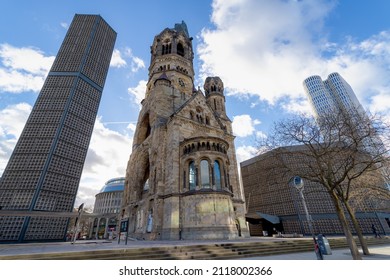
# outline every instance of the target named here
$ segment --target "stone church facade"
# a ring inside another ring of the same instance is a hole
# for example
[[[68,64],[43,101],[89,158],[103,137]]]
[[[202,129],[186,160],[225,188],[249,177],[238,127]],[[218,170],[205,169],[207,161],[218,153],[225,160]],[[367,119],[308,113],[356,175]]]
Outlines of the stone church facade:
[[[183,22],[172,28],[167,28],[154,38],[151,48],[151,63],[149,69],[149,78],[133,141],[133,146],[126,172],[124,200],[122,210],[122,218],[129,220],[128,236],[148,240],[211,239],[231,239],[249,236],[245,220],[244,197],[240,188],[231,121],[226,114],[225,105],[224,86],[220,77],[208,77],[204,84],[204,93],[199,89],[194,89],[194,80],[192,38],[188,35],[187,25]]]

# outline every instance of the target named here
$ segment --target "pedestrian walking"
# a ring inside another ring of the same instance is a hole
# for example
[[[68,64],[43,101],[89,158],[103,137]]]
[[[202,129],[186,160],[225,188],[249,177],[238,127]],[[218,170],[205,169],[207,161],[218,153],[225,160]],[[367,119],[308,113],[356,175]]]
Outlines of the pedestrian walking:
[[[372,231],[376,239],[377,238],[381,238],[380,234],[378,233],[376,228],[374,224],[372,224],[371,229],[372,227]]]

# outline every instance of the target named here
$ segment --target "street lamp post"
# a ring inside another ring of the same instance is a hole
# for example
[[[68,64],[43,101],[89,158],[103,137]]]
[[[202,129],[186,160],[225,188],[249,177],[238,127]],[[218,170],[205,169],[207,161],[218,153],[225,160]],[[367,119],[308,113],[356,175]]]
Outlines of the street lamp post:
[[[75,227],[74,231],[73,242],[72,240],[71,244],[75,244],[77,239],[78,230],[79,224],[81,218],[82,210],[83,212],[84,203],[83,203],[79,206],[78,211],[78,215],[75,220],[74,229]]]
[[[318,245],[317,240],[315,236],[312,224],[312,219],[308,211],[303,192],[304,188],[304,183],[302,178],[298,176],[296,176],[292,178],[292,186],[296,188],[298,191],[300,195],[304,209],[310,232],[312,236],[314,243],[315,254],[316,254],[318,260],[323,260],[323,257]]]

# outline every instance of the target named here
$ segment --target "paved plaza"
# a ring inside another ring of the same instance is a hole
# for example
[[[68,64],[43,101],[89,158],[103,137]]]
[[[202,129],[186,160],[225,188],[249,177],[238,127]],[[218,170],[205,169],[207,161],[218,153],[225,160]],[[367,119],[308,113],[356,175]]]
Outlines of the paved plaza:
[[[119,245],[117,240],[79,240],[74,244],[67,242],[45,243],[2,244],[0,244],[0,256],[5,256],[31,254],[52,253],[89,251],[102,250],[110,250],[131,248],[154,247],[159,247],[189,245],[211,244],[220,243],[251,242],[268,242],[272,241],[276,242],[285,241],[287,238],[266,238],[258,237],[239,240],[209,241],[130,241],[126,244],[122,240]],[[314,251],[302,252],[246,258],[241,259],[254,260],[315,260],[316,258]],[[390,260],[390,244],[384,244],[382,245],[373,245],[369,247],[371,255],[366,256],[362,256],[364,260]],[[347,247],[342,249],[332,249],[332,255],[328,255],[324,256],[324,260],[352,260],[351,253]]]
[[[314,252],[301,252],[289,254],[272,255],[268,256],[262,256],[250,258],[245,258],[248,260],[316,260],[316,256]],[[380,245],[376,246],[369,246],[370,255],[366,256],[362,255],[363,260],[390,260],[390,245]],[[345,248],[343,249],[338,249],[332,250],[332,255],[327,255],[323,256],[324,260],[353,260],[349,249]],[[359,249],[360,253],[363,252]]]

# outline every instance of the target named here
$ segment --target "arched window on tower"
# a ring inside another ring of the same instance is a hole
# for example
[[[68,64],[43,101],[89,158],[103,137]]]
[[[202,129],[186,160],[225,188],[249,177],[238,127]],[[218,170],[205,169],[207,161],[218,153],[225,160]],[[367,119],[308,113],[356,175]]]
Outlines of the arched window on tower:
[[[221,181],[221,173],[220,166],[218,161],[215,161],[214,164],[214,174],[215,186],[217,190],[221,190],[222,186]]]
[[[142,194],[149,191],[150,186],[149,185],[150,168],[149,162],[147,162],[145,166],[145,170],[143,182],[142,187],[141,198],[142,196]]]
[[[171,43],[169,42],[167,42],[163,44],[162,47],[162,55],[169,54],[171,53]]]
[[[180,43],[178,43],[177,46],[177,54],[184,57],[184,48],[182,44]]]
[[[201,184],[202,188],[210,188],[210,177],[209,168],[209,164],[207,160],[202,160],[200,164],[201,174]]]
[[[191,190],[195,190],[196,186],[196,170],[194,161],[191,161],[189,164],[189,189]]]
[[[138,145],[145,141],[151,133],[151,128],[149,120],[149,114],[146,114],[142,119],[142,120],[137,129],[137,133],[134,137],[134,144]]]

